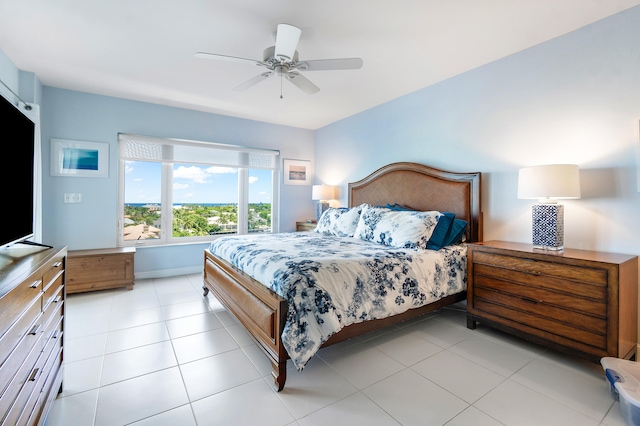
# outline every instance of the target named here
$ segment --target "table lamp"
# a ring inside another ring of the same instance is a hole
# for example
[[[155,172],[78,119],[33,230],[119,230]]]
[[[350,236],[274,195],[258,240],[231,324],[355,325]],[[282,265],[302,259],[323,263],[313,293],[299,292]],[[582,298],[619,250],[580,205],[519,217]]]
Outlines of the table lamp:
[[[554,164],[529,167],[520,169],[518,179],[518,199],[539,199],[539,202],[532,207],[532,239],[534,247],[549,250],[562,250],[564,246],[564,210],[563,205],[557,203],[557,199],[575,199],[580,198],[580,190],[579,169],[577,165],[569,164]]]
[[[312,185],[312,200],[318,200],[316,207],[316,221],[320,219],[325,210],[329,209],[329,204],[328,200],[332,200],[336,198],[335,197],[336,187],[329,185]]]

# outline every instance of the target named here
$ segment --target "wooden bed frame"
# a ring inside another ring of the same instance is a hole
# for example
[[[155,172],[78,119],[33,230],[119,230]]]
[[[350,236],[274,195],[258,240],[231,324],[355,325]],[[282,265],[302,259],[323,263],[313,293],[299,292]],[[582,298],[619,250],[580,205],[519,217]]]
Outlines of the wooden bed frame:
[[[480,173],[460,173],[448,172],[413,163],[401,162],[386,165],[362,180],[348,184],[350,208],[365,203],[373,205],[399,204],[420,211],[445,211],[455,213],[456,217],[468,221],[467,242],[482,241],[481,218]],[[272,365],[272,374],[277,391],[282,390],[285,384],[288,355],[281,341],[281,334],[284,327],[287,308],[287,301],[236,267],[204,250],[204,296],[210,291],[238,320],[248,331],[267,355]],[[405,313],[386,318],[349,325],[331,337],[323,347],[378,329],[402,322],[466,299],[466,290],[419,308],[411,309]]]

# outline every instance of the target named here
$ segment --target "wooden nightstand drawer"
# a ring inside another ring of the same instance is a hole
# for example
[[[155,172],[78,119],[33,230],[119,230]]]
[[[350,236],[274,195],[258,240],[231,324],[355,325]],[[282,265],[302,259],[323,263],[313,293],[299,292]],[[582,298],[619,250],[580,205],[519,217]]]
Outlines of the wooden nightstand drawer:
[[[548,305],[605,318],[607,314],[606,297],[606,287],[592,285],[588,283],[582,283],[574,281],[560,280],[542,275],[531,276],[525,273],[514,271],[508,271],[486,265],[476,264],[473,270],[474,286],[479,289],[484,288],[493,290],[497,294],[508,294],[519,297],[539,305]]]
[[[314,231],[317,225],[317,222],[309,222],[303,221],[305,222],[296,222],[296,230],[297,232],[306,231]]]
[[[478,321],[537,343],[597,361],[604,356],[630,358],[636,353],[637,336],[638,260],[637,256],[568,249],[556,252],[533,249],[532,245],[493,241],[482,243],[470,244],[468,252],[468,272],[467,327],[474,329]]]

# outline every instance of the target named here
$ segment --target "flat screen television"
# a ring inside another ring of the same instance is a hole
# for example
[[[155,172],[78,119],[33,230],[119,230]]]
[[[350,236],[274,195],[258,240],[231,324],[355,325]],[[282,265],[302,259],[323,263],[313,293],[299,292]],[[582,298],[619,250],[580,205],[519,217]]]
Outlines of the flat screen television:
[[[0,169],[1,194],[6,215],[4,224],[0,228],[0,249],[31,238],[34,234],[35,213],[34,208],[34,158],[34,148],[35,124],[15,105],[0,94],[0,122],[2,122],[3,142],[6,156]]]

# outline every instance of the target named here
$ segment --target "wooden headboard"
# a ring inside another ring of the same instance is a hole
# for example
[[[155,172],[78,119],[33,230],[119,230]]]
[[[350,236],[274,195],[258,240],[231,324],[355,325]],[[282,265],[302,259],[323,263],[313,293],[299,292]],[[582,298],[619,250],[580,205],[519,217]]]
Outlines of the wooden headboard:
[[[455,214],[456,218],[466,220],[469,225],[467,232],[467,241],[472,242],[482,241],[481,197],[480,193],[481,183],[481,172],[463,173],[449,172],[410,162],[399,162],[384,166],[363,179],[348,185],[349,201],[349,206],[353,207],[365,203],[384,206],[388,203],[392,204],[397,203],[409,208],[420,211],[432,211],[451,212]]]

